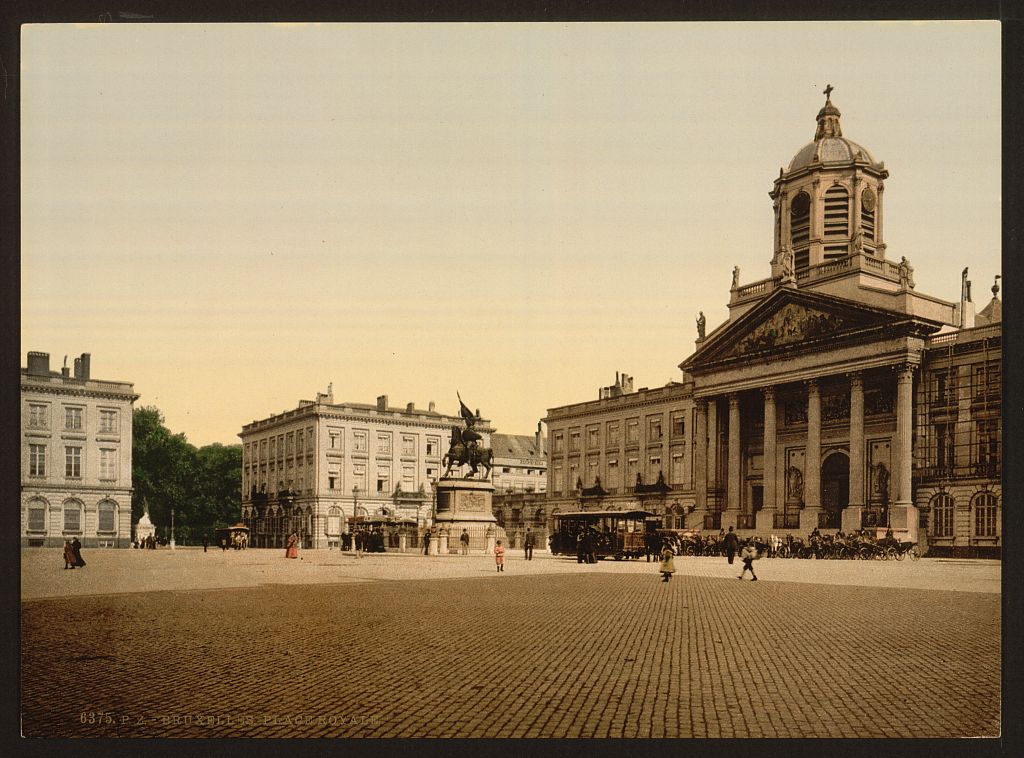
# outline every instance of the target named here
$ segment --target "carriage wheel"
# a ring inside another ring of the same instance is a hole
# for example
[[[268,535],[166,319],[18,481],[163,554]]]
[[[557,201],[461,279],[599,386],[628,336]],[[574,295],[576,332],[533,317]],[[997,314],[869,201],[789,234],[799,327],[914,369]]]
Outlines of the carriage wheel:
[[[916,561],[920,559],[920,554],[916,546],[912,546],[908,552],[910,556],[911,560]]]
[[[898,550],[896,550],[896,554],[895,556],[897,561],[902,561],[905,559],[906,555],[906,551]]]

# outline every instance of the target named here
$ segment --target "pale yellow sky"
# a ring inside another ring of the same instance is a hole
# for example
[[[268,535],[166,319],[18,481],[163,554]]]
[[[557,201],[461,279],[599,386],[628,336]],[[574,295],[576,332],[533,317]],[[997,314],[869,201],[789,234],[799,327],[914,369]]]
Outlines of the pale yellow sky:
[[[885,231],[889,258],[909,257],[919,291],[955,301],[962,267],[969,264],[979,309],[1000,266],[1000,35],[996,22],[914,23],[123,25],[29,25],[22,32],[22,351],[46,350],[57,367],[64,356],[91,352],[94,377],[127,380],[194,444],[235,443],[242,424],[291,407],[333,383],[335,399],[368,402],[385,393],[395,406],[437,400],[439,411],[457,410],[456,389],[505,433],[531,433],[548,407],[592,399],[621,369],[648,387],[680,378],[676,365],[692,351],[697,311],[706,313],[709,330],[724,320],[733,265],[746,283],[769,275],[772,180],[812,135],[825,84],[832,83],[844,133],[886,162]]]

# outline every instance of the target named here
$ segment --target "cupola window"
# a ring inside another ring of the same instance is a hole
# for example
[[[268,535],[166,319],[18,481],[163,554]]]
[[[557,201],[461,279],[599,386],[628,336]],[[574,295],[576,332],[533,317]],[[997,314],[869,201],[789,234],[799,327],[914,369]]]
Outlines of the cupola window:
[[[832,187],[825,193],[824,204],[824,234],[825,238],[834,237],[847,237],[849,233],[849,196],[845,188],[837,185]]]
[[[865,189],[861,196],[861,225],[865,242],[875,243],[876,195],[870,187]]]
[[[810,234],[810,196],[805,192],[801,192],[792,200],[791,211],[791,242],[794,246],[808,241]]]

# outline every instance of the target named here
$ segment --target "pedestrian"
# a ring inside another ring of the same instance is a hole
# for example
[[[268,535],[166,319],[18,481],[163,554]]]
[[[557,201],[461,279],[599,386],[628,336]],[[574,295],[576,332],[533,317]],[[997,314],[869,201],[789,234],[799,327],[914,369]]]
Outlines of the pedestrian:
[[[73,549],[70,540],[65,540],[63,551],[63,555],[65,564],[64,569],[74,569],[76,562]]]
[[[202,542],[204,553],[208,552],[207,551],[208,543],[208,538],[206,534],[204,533],[202,538]]]
[[[81,555],[81,543],[77,537],[77,536],[72,539],[71,545],[75,561],[75,566],[80,567],[84,567],[86,563]]]
[[[222,537],[221,541],[220,542],[222,551],[226,551],[228,548],[228,541],[226,537]]]
[[[461,535],[460,535],[461,553],[464,556],[469,554],[470,534],[469,536],[468,530],[464,528]]]
[[[753,568],[753,562],[758,556],[757,550],[752,541],[748,540],[739,554],[743,564],[743,569],[742,574],[738,577],[741,581],[744,577],[746,572],[749,570],[752,576],[752,581],[758,581]]]
[[[734,558],[739,546],[739,542],[738,537],[735,533],[732,526],[730,526],[727,533],[724,538],[724,545],[726,552],[728,564],[732,565],[734,562]]]
[[[524,548],[525,560],[530,561],[532,557],[536,539],[532,532],[528,527],[524,540]]]
[[[660,555],[660,563],[659,570],[663,577],[662,582],[669,582],[671,576],[675,571],[673,558],[674,552],[667,541],[663,545]]]
[[[505,549],[500,539],[495,544],[494,552],[496,563],[497,572],[503,572],[504,568],[504,561]]]
[[[577,563],[583,563],[587,558],[585,550],[585,532],[581,531],[576,535],[577,545]]]
[[[586,562],[589,564],[596,564],[596,535],[594,531],[588,529],[584,538],[584,542],[586,558]]]
[[[423,555],[429,555],[430,533],[430,529],[425,529],[423,537]]]
[[[285,557],[294,559],[299,557],[298,538],[296,533],[292,532],[289,536],[286,550]]]

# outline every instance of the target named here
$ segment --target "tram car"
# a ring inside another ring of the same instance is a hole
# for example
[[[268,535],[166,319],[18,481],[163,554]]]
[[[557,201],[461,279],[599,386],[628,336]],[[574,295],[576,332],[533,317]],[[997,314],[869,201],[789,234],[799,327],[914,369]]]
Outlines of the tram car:
[[[554,514],[551,533],[549,540],[551,552],[556,555],[577,555],[579,536],[589,532],[596,558],[612,557],[616,560],[642,557],[645,553],[648,532],[654,532],[658,524],[656,515],[642,510],[625,511],[586,511]]]

